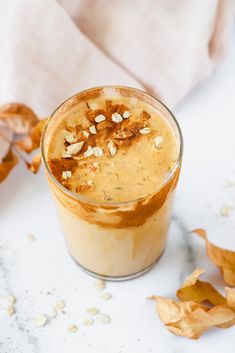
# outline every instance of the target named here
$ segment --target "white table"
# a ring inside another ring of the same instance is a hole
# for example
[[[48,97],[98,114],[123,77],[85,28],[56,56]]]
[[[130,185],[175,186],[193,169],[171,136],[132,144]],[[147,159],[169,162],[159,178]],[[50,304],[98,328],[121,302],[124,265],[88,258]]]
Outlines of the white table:
[[[215,75],[198,87],[175,111],[182,128],[185,144],[183,167],[176,199],[173,222],[170,230],[168,247],[157,265],[147,274],[137,279],[121,283],[107,283],[107,291],[114,296],[109,302],[102,301],[93,286],[94,279],[83,273],[67,254],[55,211],[46,183],[43,171],[38,175],[32,175],[22,166],[15,169],[6,182],[0,186],[0,353],[7,353],[107,353],[199,353],[228,351],[234,348],[235,327],[225,330],[213,329],[197,341],[171,335],[164,327],[155,313],[155,304],[145,298],[154,293],[174,298],[175,292],[186,275],[197,267],[204,267],[206,271],[205,278],[214,283],[218,289],[223,290],[224,285],[218,270],[205,255],[203,241],[187,233],[193,228],[204,227],[208,230],[209,236],[216,244],[235,249],[235,208],[230,217],[225,218],[220,215],[220,209],[224,204],[235,205],[235,44],[228,59]],[[35,328],[33,321],[37,314],[49,312],[52,304],[61,297],[66,303],[65,312],[41,329]],[[95,322],[90,328],[83,325],[87,308],[93,306],[98,307],[112,318],[111,324],[105,325]],[[13,293],[17,299],[15,316],[7,317],[4,308],[6,304],[4,297]],[[66,332],[69,324],[76,324],[79,330],[73,334]],[[37,241],[29,241],[25,235],[34,233]],[[235,43],[235,32],[232,41]]]

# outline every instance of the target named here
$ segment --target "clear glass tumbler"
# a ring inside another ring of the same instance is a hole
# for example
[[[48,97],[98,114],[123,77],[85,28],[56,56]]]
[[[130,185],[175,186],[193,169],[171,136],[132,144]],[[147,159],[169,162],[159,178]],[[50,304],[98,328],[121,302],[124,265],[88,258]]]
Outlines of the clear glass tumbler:
[[[119,281],[136,277],[148,271],[156,262],[163,252],[166,244],[168,229],[170,222],[175,191],[180,171],[183,145],[182,136],[179,126],[175,118],[168,108],[158,100],[145,92],[132,88],[120,86],[107,86],[94,88],[81,92],[68,99],[57,108],[48,120],[42,136],[41,143],[42,155],[50,189],[54,198],[60,221],[68,250],[72,257],[83,270],[92,275],[99,278]],[[53,135],[54,129],[69,111],[82,100],[92,95],[97,98],[104,88],[116,89],[122,96],[139,99],[149,104],[169,122],[173,128],[175,136],[179,143],[179,155],[174,167],[160,188],[154,194],[134,200],[117,203],[91,201],[83,196],[71,192],[58,182],[51,172],[47,160],[47,148]]]

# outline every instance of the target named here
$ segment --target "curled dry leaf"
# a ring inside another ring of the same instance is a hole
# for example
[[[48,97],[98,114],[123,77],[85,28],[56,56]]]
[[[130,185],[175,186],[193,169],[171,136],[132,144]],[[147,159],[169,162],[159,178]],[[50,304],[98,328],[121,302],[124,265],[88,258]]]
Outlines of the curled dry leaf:
[[[46,123],[47,119],[47,118],[44,119],[39,121],[37,125],[34,127],[29,136],[27,136],[23,139],[16,142],[17,147],[18,147],[23,151],[27,153],[30,153],[36,149],[40,146],[40,141],[43,129]]]
[[[231,289],[233,288],[225,287],[226,293],[227,302],[228,306],[234,310],[235,310],[235,290]]]
[[[39,153],[37,154],[33,157],[32,162],[28,164],[28,168],[31,172],[35,174],[36,173],[38,172],[41,162],[41,154]]]
[[[10,148],[8,152],[4,158],[3,158],[1,163],[0,164],[0,182],[1,182],[7,177],[10,172],[18,162],[19,161],[18,157],[14,154],[11,148]]]
[[[14,135],[12,131],[9,128],[5,127],[0,127],[0,163],[2,160],[6,155],[13,141]]]
[[[197,303],[209,302],[212,305],[221,305],[226,303],[226,299],[213,287],[210,283],[202,281],[197,278],[205,271],[202,269],[196,269],[191,275],[187,277],[181,288],[177,290],[177,296],[180,300],[185,301],[191,300]]]
[[[205,308],[206,311],[207,309],[206,305],[205,307],[199,304],[192,301],[182,302],[180,302],[159,296],[153,296],[149,299],[155,300],[157,303],[157,311],[159,316],[161,320],[164,324],[169,324],[175,322],[177,322],[185,317],[189,314],[197,309],[201,308]]]
[[[35,113],[27,106],[23,104],[17,103],[10,103],[4,105],[0,107],[0,121],[6,126],[10,128],[10,130],[17,134],[28,134],[31,128],[37,124],[39,120]]]
[[[222,325],[229,323],[235,319],[235,312],[231,309],[227,307],[220,306],[212,308],[208,311],[202,308],[198,308],[187,315],[178,321],[167,324],[169,331],[177,335],[184,336],[193,339],[198,339],[203,334],[211,328],[214,327],[226,328],[226,326],[222,327]]]
[[[11,103],[0,106],[0,147],[1,151],[0,158],[0,183],[4,180],[20,159],[24,162],[28,169],[34,173],[38,171],[40,164],[40,159],[39,155],[34,157],[31,163],[26,160],[24,156],[20,152],[20,150],[27,153],[30,153],[34,150],[39,147],[41,135],[43,128],[47,119],[41,120],[41,122],[31,108],[23,104],[17,103]],[[18,139],[20,135],[22,139]]]
[[[220,269],[222,273],[224,280],[226,284],[231,286],[235,286],[235,252],[225,249],[216,246],[209,241],[207,237],[207,232],[203,229],[196,229],[191,232],[195,233],[204,239],[206,246],[206,251],[208,256]]]
[[[187,337],[193,339],[197,339],[204,333],[212,327],[223,328],[229,328],[235,324],[235,290],[226,287],[226,300],[210,283],[199,281],[198,277],[202,274],[203,270],[197,268],[186,280],[182,286],[177,292],[178,297],[186,301],[177,302],[177,301],[158,296],[154,296],[150,298],[157,302],[157,311],[161,320],[170,332],[174,334]],[[205,301],[209,302],[213,307],[200,303]]]
[[[210,311],[208,312],[213,318],[217,320],[216,326],[218,328],[222,328],[224,329],[229,328],[235,325],[235,313],[233,309],[232,309],[227,305],[219,305],[221,306],[216,306],[210,309]],[[220,322],[219,324],[218,322],[219,320]]]

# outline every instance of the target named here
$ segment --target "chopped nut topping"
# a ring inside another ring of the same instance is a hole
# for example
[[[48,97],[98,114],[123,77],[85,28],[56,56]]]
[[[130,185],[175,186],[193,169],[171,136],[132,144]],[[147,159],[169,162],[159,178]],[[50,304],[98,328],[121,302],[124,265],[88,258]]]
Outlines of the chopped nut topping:
[[[13,295],[11,295],[7,297],[7,302],[8,300],[9,305],[14,305],[16,302],[16,297]]]
[[[55,308],[58,310],[63,310],[65,308],[65,304],[64,300],[58,300],[60,301],[56,301],[53,306]]]
[[[83,128],[81,124],[79,124],[75,126],[75,130],[78,135],[82,130]]]
[[[73,156],[71,154],[66,151],[63,152],[61,157],[64,158],[70,158]]]
[[[102,323],[105,324],[109,324],[111,322],[111,318],[106,314],[102,313],[96,318]]]
[[[74,132],[74,127],[72,126],[66,126],[65,129],[69,132]]]
[[[99,166],[99,162],[98,165],[96,161],[95,163],[92,163],[89,167],[89,168],[92,172],[96,172]]]
[[[53,174],[56,178],[56,179],[60,181],[64,181],[62,177],[63,170],[64,171],[71,171],[72,174],[74,172],[77,165],[77,160],[76,162],[73,158],[69,159],[65,159],[55,158],[57,159],[53,159],[49,160],[49,162],[50,168]],[[68,182],[67,185],[69,184]]]
[[[139,132],[144,135],[151,133],[151,129],[147,127],[145,127],[141,129],[140,128]]]
[[[36,236],[32,234],[27,234],[27,239],[30,241],[35,241],[36,240]]]
[[[80,141],[80,142],[75,143],[71,145],[70,145],[66,148],[68,153],[72,155],[77,154],[82,148],[84,144],[84,141]]]
[[[117,147],[112,141],[110,142],[109,142],[107,146],[109,150],[109,152],[112,157],[116,155],[117,151]]]
[[[31,241],[35,241],[36,240],[36,236],[33,234],[28,234],[26,235],[28,240]]]
[[[91,133],[92,134],[96,134],[97,132],[95,125],[93,125],[89,127],[89,129]]]
[[[34,323],[35,327],[39,328],[45,326],[45,325],[47,322],[47,316],[45,314],[41,314],[35,319]]]
[[[115,123],[119,123],[123,121],[123,117],[118,113],[116,112],[112,114],[112,121],[117,122]]]
[[[229,217],[232,211],[232,207],[228,205],[224,205],[221,209],[220,214],[221,212],[221,216],[225,217]]]
[[[144,110],[141,114],[141,118],[140,116],[141,120],[142,121],[146,122],[147,120],[151,119],[151,115],[145,111]]]
[[[97,115],[95,111],[91,110],[88,110],[86,113],[86,118],[90,121],[88,122],[94,123],[94,119],[96,115]]]
[[[94,168],[98,168],[100,164],[98,163],[100,162],[94,162],[93,164]]]
[[[7,307],[6,310],[8,316],[12,316],[15,312],[14,306],[12,305],[11,305]]]
[[[69,143],[72,144],[76,142],[76,137],[74,135],[70,134],[70,135],[65,136],[65,140]]]
[[[88,138],[89,136],[89,132],[88,132],[84,130],[82,132],[85,138]]]
[[[95,117],[95,122],[99,123],[107,119],[106,118],[103,114],[102,114],[100,114]]]
[[[91,180],[87,180],[87,185],[92,186],[94,185],[94,182]]]
[[[70,178],[71,178],[72,174],[72,172],[70,171],[63,171],[62,174],[62,178],[66,180]]]
[[[124,139],[128,139],[134,137],[134,134],[129,130],[122,130],[114,132],[113,136],[115,137],[113,138],[120,140]]]
[[[123,116],[124,112],[128,111],[128,107],[124,104],[117,104],[117,108],[116,106],[114,113],[115,111]]]
[[[85,182],[80,185],[76,187],[76,192],[78,193],[86,191],[90,189],[90,186],[86,183]]]
[[[78,328],[75,324],[73,324],[68,327],[68,331],[69,333],[73,333],[77,332]]]
[[[158,136],[154,138],[154,144],[155,148],[159,148],[159,146],[163,143],[164,139],[162,136]]]
[[[93,148],[90,146],[89,145],[86,152],[84,152],[84,157],[89,157],[93,155],[94,153]]]
[[[98,310],[100,309],[93,307],[91,307],[86,310],[88,314],[93,315],[98,315],[100,311]]]
[[[111,294],[107,292],[103,292],[102,294],[101,292],[100,298],[106,301],[110,300],[112,297],[112,295]]]
[[[93,318],[89,318],[87,319],[82,323],[86,326],[90,326],[94,323],[94,319]]]
[[[105,121],[100,122],[102,123],[97,124],[97,130],[100,131],[107,129],[111,129],[114,125],[114,123],[110,121],[105,120]]]
[[[106,285],[104,281],[105,280],[98,280],[94,282],[94,286],[97,290],[101,291],[102,290],[106,287]]]
[[[95,156],[98,157],[104,156],[103,155],[103,149],[99,147],[93,147],[93,151]]]
[[[57,310],[53,305],[51,309],[50,316],[52,318],[56,318],[57,316]]]
[[[123,116],[124,119],[128,119],[131,115],[129,111],[125,111],[122,116]]]

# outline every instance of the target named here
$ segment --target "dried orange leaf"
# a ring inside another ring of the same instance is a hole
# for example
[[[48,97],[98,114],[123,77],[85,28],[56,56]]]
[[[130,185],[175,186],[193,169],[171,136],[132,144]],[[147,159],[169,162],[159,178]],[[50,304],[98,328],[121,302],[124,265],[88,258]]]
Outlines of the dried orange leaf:
[[[177,290],[177,297],[183,301],[188,301],[190,300],[199,303],[208,302],[213,305],[221,305],[226,303],[226,299],[213,287],[210,283],[202,281],[197,278],[205,271],[202,269],[197,269],[187,277],[184,283],[181,288]]]
[[[206,238],[206,234],[207,235],[205,230],[201,228],[199,228],[192,230],[191,233],[195,233],[204,239]]]
[[[6,127],[1,127],[0,125],[0,163],[4,157],[7,153],[13,141],[14,134],[13,133],[10,129]]]
[[[1,182],[7,177],[10,172],[18,162],[19,161],[17,156],[13,153],[12,149],[9,149],[9,150],[5,157],[3,158],[1,163],[0,164],[0,182]]]
[[[14,133],[19,134],[28,134],[31,128],[37,124],[38,120],[38,118],[34,112],[27,106],[23,104],[17,103],[10,103],[4,105],[0,107],[0,121],[5,124],[5,126],[9,127]]]
[[[193,339],[197,339],[204,333],[212,327],[223,328],[228,328],[235,325],[235,290],[226,287],[226,299],[221,295],[208,283],[199,281],[199,276],[205,271],[201,269],[196,269],[185,281],[182,287],[177,291],[177,295],[183,296],[183,298],[188,298],[188,300],[180,302],[159,296],[154,296],[150,298],[157,302],[157,311],[161,320],[170,332],[174,334],[187,337]],[[216,303],[217,304],[212,307],[198,303],[207,299],[212,305]],[[202,288],[197,286],[198,282],[204,283]],[[195,297],[198,302],[194,301]]]
[[[234,326],[235,322],[235,312],[229,306],[225,305],[220,305],[222,306],[216,306],[211,309],[210,312],[211,315],[218,320],[220,320],[221,322],[220,323],[216,325],[216,327],[221,328],[228,328]],[[224,320],[225,318],[227,319],[225,320]],[[225,322],[222,322],[223,320]]]
[[[235,286],[235,252],[225,249],[218,247],[213,244],[208,240],[206,231],[202,229],[196,229],[191,232],[197,234],[202,237],[205,241],[206,245],[206,251],[208,256],[220,269],[223,275],[223,276],[225,283],[231,286]]]
[[[235,313],[235,290],[231,288],[227,287],[225,287],[226,295],[226,299],[227,303],[226,307],[228,307],[234,311]],[[225,323],[218,326],[220,328],[228,328],[235,325],[235,318],[234,318],[229,321]]]
[[[176,322],[169,323],[166,325],[169,331],[177,335],[184,336],[193,339],[197,339],[204,333],[211,328],[214,327],[226,328],[228,323],[231,325],[231,323],[235,318],[235,312],[231,309],[225,306],[216,306],[209,310],[210,311],[206,311],[202,308],[199,308],[193,311],[180,320]]]
[[[222,268],[221,271],[222,272],[225,283],[233,287],[235,287],[235,270],[231,269]],[[234,254],[235,256],[235,253]]]
[[[227,287],[225,287],[226,293],[227,305],[235,311],[235,290],[231,288]]]
[[[1,149],[0,158],[0,182],[5,179],[11,170],[18,162],[18,157],[22,160],[29,170],[35,173],[38,171],[40,165],[41,159],[39,155],[36,155],[30,164],[20,152],[20,150],[29,153],[39,147],[42,131],[47,120],[45,119],[40,121],[35,113],[26,105],[18,103],[10,103],[0,107],[0,151]],[[21,140],[19,140],[19,135],[24,135]],[[13,151],[17,152],[17,158],[13,152]],[[13,147],[8,151],[8,150],[11,145]]]
[[[157,312],[161,320],[164,324],[168,324],[173,322],[177,322],[188,315],[190,313],[199,308],[203,308],[204,310],[208,310],[210,309],[205,306],[201,305],[192,301],[184,302],[180,302],[159,296],[153,296],[149,299],[155,300],[157,303]]]
[[[41,162],[41,154],[39,154],[41,153],[37,154],[33,157],[32,161],[28,166],[29,170],[33,173],[37,173],[39,169]]]
[[[22,150],[27,153],[31,153],[33,150],[37,149],[40,145],[40,141],[42,132],[47,120],[47,118],[44,119],[39,121],[32,131],[30,135],[23,139],[16,142],[16,145]]]

